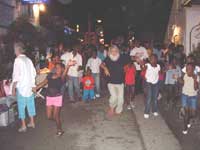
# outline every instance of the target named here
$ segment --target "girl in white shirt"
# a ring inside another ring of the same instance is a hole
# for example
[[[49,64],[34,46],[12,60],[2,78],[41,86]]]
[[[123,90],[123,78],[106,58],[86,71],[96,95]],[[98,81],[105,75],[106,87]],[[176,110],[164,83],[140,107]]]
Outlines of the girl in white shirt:
[[[146,82],[147,94],[145,108],[144,118],[149,118],[150,111],[151,107],[151,104],[153,104],[152,109],[154,116],[158,116],[158,112],[157,99],[159,88],[159,83],[158,85],[159,79],[160,66],[157,62],[157,55],[153,54],[150,58],[150,62],[144,65],[143,64],[143,69],[147,70],[146,71],[145,78]]]
[[[183,79],[180,79],[180,81],[183,85],[182,90],[182,96],[181,98],[182,106],[184,110],[183,116],[184,118],[184,127],[183,134],[187,134],[188,132],[188,128],[192,127],[191,126],[190,121],[195,116],[197,107],[197,99],[198,91],[199,85],[198,87],[199,80],[199,76],[194,73],[195,67],[193,64],[190,63],[186,65],[186,74],[184,74]]]

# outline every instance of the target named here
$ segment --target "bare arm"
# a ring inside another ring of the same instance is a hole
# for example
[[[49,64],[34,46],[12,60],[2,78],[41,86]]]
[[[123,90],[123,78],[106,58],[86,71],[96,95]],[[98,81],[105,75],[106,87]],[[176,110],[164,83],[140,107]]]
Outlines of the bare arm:
[[[67,74],[70,67],[68,64],[65,68],[65,69],[62,75],[62,80],[64,80]]]
[[[199,86],[198,84],[197,77],[196,75],[193,76],[194,82],[194,89],[197,90],[198,90]]]
[[[177,80],[181,85],[185,85],[184,84],[183,76],[177,79]]]
[[[17,82],[14,82],[12,88],[12,95],[15,96],[16,96],[16,88]]]
[[[140,64],[142,70],[146,70],[147,68],[147,66],[146,66],[144,61],[141,61]]]
[[[35,92],[39,89],[43,87],[48,84],[48,80],[46,79],[40,83],[35,87],[31,90],[34,92]]]
[[[104,71],[104,72],[106,76],[110,76],[110,73],[108,69],[105,64],[106,63],[102,63],[100,66]]]

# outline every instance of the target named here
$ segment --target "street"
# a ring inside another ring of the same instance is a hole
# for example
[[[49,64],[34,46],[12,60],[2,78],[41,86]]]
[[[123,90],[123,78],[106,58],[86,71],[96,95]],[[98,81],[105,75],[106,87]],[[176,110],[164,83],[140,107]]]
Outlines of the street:
[[[70,104],[66,102],[62,110],[63,128],[65,132],[62,137],[56,137],[56,132],[55,123],[46,119],[45,114],[45,104],[43,100],[37,100],[37,113],[36,122],[37,124],[36,129],[30,129],[25,133],[17,133],[17,126],[0,129],[0,133],[1,149],[4,150],[75,150],[133,150],[131,149],[140,150],[166,150],[169,148],[172,150],[181,150],[180,145],[171,132],[160,117],[156,118],[151,118],[148,120],[143,120],[142,96],[136,97],[136,109],[132,111],[125,110],[121,116],[116,116],[112,118],[107,118],[106,112],[108,104],[107,97],[95,101],[90,103],[85,103],[81,102],[74,104]],[[162,126],[162,128],[155,130],[158,126]],[[170,145],[167,148],[166,145]]]

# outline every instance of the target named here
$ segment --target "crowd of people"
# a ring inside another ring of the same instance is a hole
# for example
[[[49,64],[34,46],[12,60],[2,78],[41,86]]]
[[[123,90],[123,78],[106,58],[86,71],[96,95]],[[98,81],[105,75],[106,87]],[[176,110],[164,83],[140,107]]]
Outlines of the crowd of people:
[[[108,89],[110,96],[109,101],[108,118],[116,115],[120,115],[125,107],[130,110],[136,108],[134,100],[138,94],[144,94],[145,100],[144,118],[148,119],[152,111],[154,116],[159,116],[158,105],[158,100],[162,98],[166,102],[166,106],[174,105],[177,93],[181,95],[183,122],[183,134],[187,134],[189,128],[191,127],[190,120],[194,118],[196,113],[197,107],[200,68],[192,56],[186,56],[184,53],[184,46],[180,45],[171,44],[167,47],[160,44],[154,44],[147,42],[143,42],[136,40],[121,40],[124,38],[115,38],[108,47],[101,45],[94,45],[84,46],[79,43],[75,43],[71,45],[58,44],[56,47],[47,49],[46,56],[40,54],[33,65],[29,58],[24,55],[24,45],[20,42],[14,43],[16,58],[14,63],[13,80],[13,95],[17,95],[19,116],[22,122],[19,132],[24,132],[30,127],[35,128],[34,116],[36,115],[34,100],[34,92],[47,85],[46,98],[47,118],[55,120],[57,127],[57,135],[61,136],[63,133],[60,116],[61,108],[63,105],[64,94],[67,88],[68,99],[67,100],[72,103],[82,101],[86,103],[105,96],[102,93],[103,89]],[[49,68],[49,72],[45,80],[35,86],[35,79],[37,70],[45,67]],[[26,126],[25,119],[25,110],[26,106],[30,117],[30,121]]]

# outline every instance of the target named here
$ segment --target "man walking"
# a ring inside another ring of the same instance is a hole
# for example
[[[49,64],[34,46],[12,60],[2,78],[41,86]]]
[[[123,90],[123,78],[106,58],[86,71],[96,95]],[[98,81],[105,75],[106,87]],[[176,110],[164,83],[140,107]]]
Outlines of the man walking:
[[[16,42],[14,45],[14,49],[16,57],[15,62],[14,60],[13,77],[13,85],[12,94],[17,96],[18,110],[19,115],[19,119],[21,119],[21,126],[18,131],[21,132],[26,132],[27,128],[28,127],[35,128],[34,116],[36,115],[34,97],[34,95],[32,91],[32,88],[35,87],[35,82],[36,72],[32,62],[24,53],[25,53],[24,44],[20,42]],[[27,107],[29,118],[30,116],[30,121],[27,126],[26,124],[25,119],[26,118],[25,113],[26,115],[25,110]]]
[[[106,75],[107,77],[108,75],[108,87],[110,94],[109,103],[110,107],[108,113],[109,116],[113,116],[115,114],[121,114],[123,110],[124,98],[124,66],[129,63],[128,62],[129,60],[125,57],[122,55],[120,55],[120,52],[118,47],[114,45],[110,47],[108,52],[108,56],[102,64],[101,67],[103,68]]]

